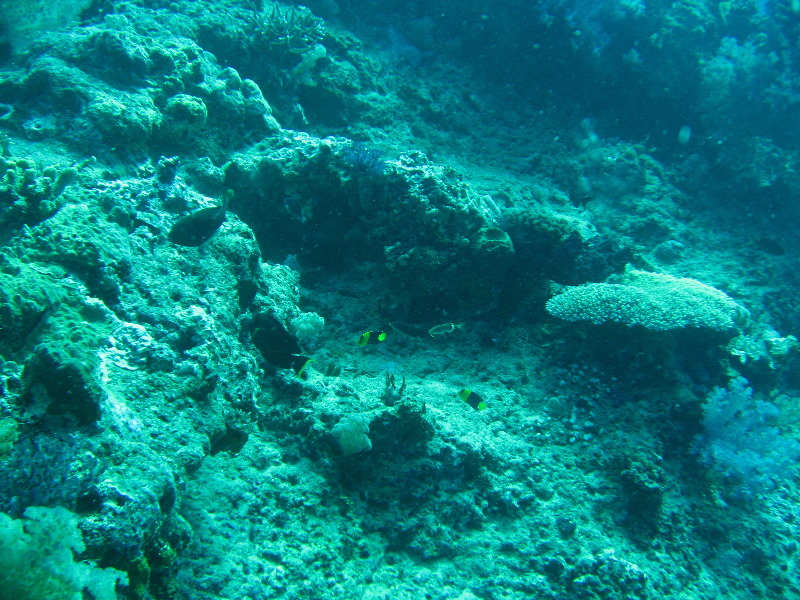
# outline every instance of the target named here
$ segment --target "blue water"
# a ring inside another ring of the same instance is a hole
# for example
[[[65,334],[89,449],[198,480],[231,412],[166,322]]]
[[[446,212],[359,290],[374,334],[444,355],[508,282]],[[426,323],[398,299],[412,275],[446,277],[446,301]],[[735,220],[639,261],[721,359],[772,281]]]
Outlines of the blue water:
[[[0,2],[0,599],[256,599],[607,600],[800,598],[797,564],[800,353],[797,299],[800,208],[800,8],[795,1],[743,2],[310,0],[306,3],[259,0]]]

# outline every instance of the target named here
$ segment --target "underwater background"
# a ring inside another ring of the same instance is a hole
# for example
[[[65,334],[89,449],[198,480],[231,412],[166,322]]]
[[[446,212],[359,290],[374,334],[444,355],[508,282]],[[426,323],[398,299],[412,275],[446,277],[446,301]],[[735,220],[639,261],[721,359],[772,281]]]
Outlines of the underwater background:
[[[318,0],[275,2],[268,0],[0,0],[0,600],[228,599],[499,600],[798,599],[800,412],[800,0]]]

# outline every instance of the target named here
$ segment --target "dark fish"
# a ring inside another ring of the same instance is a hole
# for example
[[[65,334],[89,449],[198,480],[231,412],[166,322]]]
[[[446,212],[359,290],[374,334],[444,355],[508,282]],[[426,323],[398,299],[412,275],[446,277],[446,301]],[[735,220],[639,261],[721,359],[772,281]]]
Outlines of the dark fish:
[[[485,410],[487,407],[486,402],[476,393],[468,389],[463,389],[458,392],[457,396],[474,409],[480,411]]]
[[[169,240],[175,244],[192,247],[200,246],[212,237],[225,221],[226,215],[226,207],[224,203],[220,206],[201,209],[181,218],[174,224],[169,233]]]
[[[295,337],[288,333],[275,316],[269,313],[258,313],[249,325],[251,341],[260,352],[265,361],[278,368],[285,369],[295,369],[302,351]]]
[[[363,347],[369,344],[379,343],[384,341],[388,335],[384,332],[380,331],[367,331],[359,336],[356,343],[359,347]]]
[[[314,362],[314,359],[301,355],[296,355],[296,360],[292,364],[292,368],[296,374],[299,379],[304,379],[308,377],[307,370],[310,363]]]

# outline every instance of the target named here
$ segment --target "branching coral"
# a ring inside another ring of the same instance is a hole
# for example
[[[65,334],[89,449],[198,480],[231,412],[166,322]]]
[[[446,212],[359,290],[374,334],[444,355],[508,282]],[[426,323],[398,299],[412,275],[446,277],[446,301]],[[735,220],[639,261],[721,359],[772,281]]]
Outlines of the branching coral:
[[[255,3],[251,3],[254,11],[254,24],[256,28],[256,33],[272,52],[288,52],[294,54],[302,54],[310,50],[324,38],[324,25],[322,20],[314,16],[305,6],[284,6],[275,2],[269,12],[265,9],[259,10]]]

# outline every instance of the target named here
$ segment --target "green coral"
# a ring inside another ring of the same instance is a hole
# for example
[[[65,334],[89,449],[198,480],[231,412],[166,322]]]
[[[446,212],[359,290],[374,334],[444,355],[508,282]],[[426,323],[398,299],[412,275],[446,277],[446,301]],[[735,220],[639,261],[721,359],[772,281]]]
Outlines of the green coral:
[[[40,417],[46,414],[66,416],[82,425],[94,422],[100,418],[100,406],[102,395],[98,372],[100,361],[97,352],[107,340],[109,333],[109,313],[100,303],[90,303],[74,306],[64,302],[46,316],[30,338],[32,350],[25,363],[24,378],[29,392],[25,409],[27,417]]]
[[[34,39],[46,31],[59,29],[78,21],[81,11],[85,9],[91,4],[91,0],[76,0],[56,2],[43,2],[35,0],[0,0],[0,26],[14,51],[21,54],[28,48]]]
[[[0,158],[0,225],[14,229],[23,224],[33,225],[51,216],[66,203],[66,199],[61,195],[69,185],[77,180],[79,170],[84,165],[74,166],[53,165],[41,168],[32,160],[24,158],[10,158]]]
[[[86,549],[75,516],[64,508],[29,507],[24,514],[24,519],[15,519],[0,512],[0,597],[22,600],[82,600],[85,589],[97,600],[117,600],[116,583],[127,584],[126,575],[114,569],[102,569],[84,561],[75,562],[74,557]]]
[[[54,263],[62,266],[71,273],[76,274],[89,289],[90,294],[108,303],[116,302],[121,292],[121,281],[128,277],[132,262],[131,244],[127,231],[100,211],[85,204],[68,204],[47,220],[22,232],[19,243],[24,249],[22,253],[26,262]]]
[[[177,94],[168,100],[164,109],[164,125],[168,136],[179,139],[188,138],[194,135],[198,135],[206,124],[208,116],[208,109],[205,103],[201,98],[187,94]]]
[[[0,419],[0,459],[7,455],[12,451],[14,444],[18,438],[18,427],[15,419],[8,417]]]
[[[569,321],[589,321],[595,324],[614,322],[632,326],[641,326],[649,330],[662,331],[689,328],[699,328],[725,331],[734,329],[748,314],[744,308],[723,292],[693,279],[672,277],[668,275],[628,269],[619,279],[618,283],[593,283],[569,287],[548,301],[546,307],[550,314]]]
[[[325,34],[324,22],[318,18],[305,6],[285,6],[277,2],[272,4],[271,9],[260,8],[253,2],[255,33],[261,44],[265,44],[274,52],[285,52],[293,54],[301,54],[311,49],[322,40]]]
[[[23,348],[28,337],[49,311],[59,304],[66,295],[65,290],[59,287],[57,276],[61,273],[57,269],[34,268],[13,257],[6,255],[0,255],[0,330],[4,331],[0,344],[0,355],[9,356]]]

